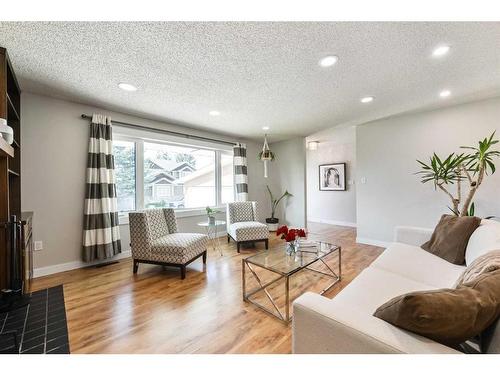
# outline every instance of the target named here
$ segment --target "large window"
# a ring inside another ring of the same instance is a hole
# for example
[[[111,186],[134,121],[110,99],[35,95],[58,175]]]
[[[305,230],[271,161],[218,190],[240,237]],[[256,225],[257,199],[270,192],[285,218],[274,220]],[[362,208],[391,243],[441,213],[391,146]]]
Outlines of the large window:
[[[221,153],[220,158],[221,156],[221,204],[229,203],[234,201],[234,190],[233,161],[233,157],[231,153],[227,152],[228,153]]]
[[[179,145],[163,142],[153,142],[137,138],[123,137],[117,134],[114,141],[114,147],[118,204],[119,211],[123,212],[145,208],[152,208],[169,207],[177,209],[192,208],[203,208],[207,206],[216,206],[234,201],[233,162],[232,153],[228,150],[209,149],[196,146]]]
[[[216,205],[216,196],[215,151],[197,148],[144,142],[144,204],[146,208],[158,207],[189,208],[212,206]]]
[[[135,167],[136,163],[135,150],[135,143],[133,142],[116,140],[113,143],[113,149],[115,168],[116,189],[117,191],[118,211],[122,212],[133,211],[136,207],[136,171]]]

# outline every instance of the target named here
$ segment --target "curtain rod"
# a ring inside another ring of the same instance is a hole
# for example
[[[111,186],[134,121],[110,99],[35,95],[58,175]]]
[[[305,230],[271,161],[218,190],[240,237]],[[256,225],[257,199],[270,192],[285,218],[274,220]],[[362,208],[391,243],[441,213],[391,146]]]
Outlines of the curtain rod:
[[[200,136],[187,134],[183,133],[151,127],[140,125],[124,122],[112,120],[112,123],[120,125],[126,127],[145,130],[160,133],[168,134],[190,139],[214,142],[215,143],[230,145],[234,146],[239,144],[238,143],[226,141]],[[92,116],[84,114],[80,114],[82,119],[92,119]]]

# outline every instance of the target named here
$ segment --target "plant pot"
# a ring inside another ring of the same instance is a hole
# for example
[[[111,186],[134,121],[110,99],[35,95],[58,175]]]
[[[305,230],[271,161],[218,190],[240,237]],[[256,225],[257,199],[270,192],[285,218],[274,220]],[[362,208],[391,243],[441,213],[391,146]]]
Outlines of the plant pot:
[[[209,216],[208,219],[209,224],[213,224],[211,225],[215,224],[215,217],[213,216]]]
[[[266,218],[266,223],[268,227],[269,231],[277,231],[279,224],[279,219],[277,218]]]

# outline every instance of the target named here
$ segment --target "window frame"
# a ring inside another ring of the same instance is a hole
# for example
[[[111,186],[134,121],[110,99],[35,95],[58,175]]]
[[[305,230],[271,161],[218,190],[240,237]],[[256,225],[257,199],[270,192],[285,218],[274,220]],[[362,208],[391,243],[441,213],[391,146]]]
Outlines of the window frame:
[[[136,186],[135,207],[136,211],[144,209],[144,143],[150,143],[163,144],[167,146],[188,147],[194,147],[211,151],[214,151],[215,173],[215,204],[214,208],[224,211],[226,204],[222,202],[222,173],[221,154],[230,154],[229,148],[221,148],[220,145],[214,146],[194,144],[190,144],[186,142],[179,142],[174,139],[153,139],[146,136],[128,135],[116,130],[113,134],[113,140],[131,142],[135,144],[135,182]],[[199,216],[205,214],[205,207],[195,207],[193,208],[174,208],[177,217]],[[119,212],[119,218],[120,224],[128,224],[128,212]],[[233,174],[233,201],[237,200],[234,186],[234,172]]]
[[[113,138],[113,141],[118,141],[129,142],[134,144],[134,158],[135,166],[134,170],[135,180],[135,199],[134,206],[135,206],[134,210],[128,211],[119,211],[119,217],[122,216],[127,216],[127,221],[128,219],[128,214],[129,212],[133,212],[138,210],[138,192],[137,194],[138,186],[138,179],[137,162],[138,154],[137,143],[132,139],[128,139],[128,137],[123,137],[119,136]],[[116,181],[115,179],[115,183],[116,185]],[[116,162],[116,160],[113,161]],[[114,148],[114,143],[113,146]]]

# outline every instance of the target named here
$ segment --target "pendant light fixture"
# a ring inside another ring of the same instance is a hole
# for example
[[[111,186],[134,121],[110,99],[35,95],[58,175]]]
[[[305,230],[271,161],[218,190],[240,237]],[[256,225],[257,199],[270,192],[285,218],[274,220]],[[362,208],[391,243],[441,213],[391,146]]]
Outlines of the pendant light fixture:
[[[267,140],[267,134],[265,134],[264,138],[264,142],[262,150],[259,154],[259,160],[260,160],[264,162],[264,177],[266,178],[268,177],[268,173],[267,162],[272,161],[276,158],[275,157],[274,153],[270,150]]]

